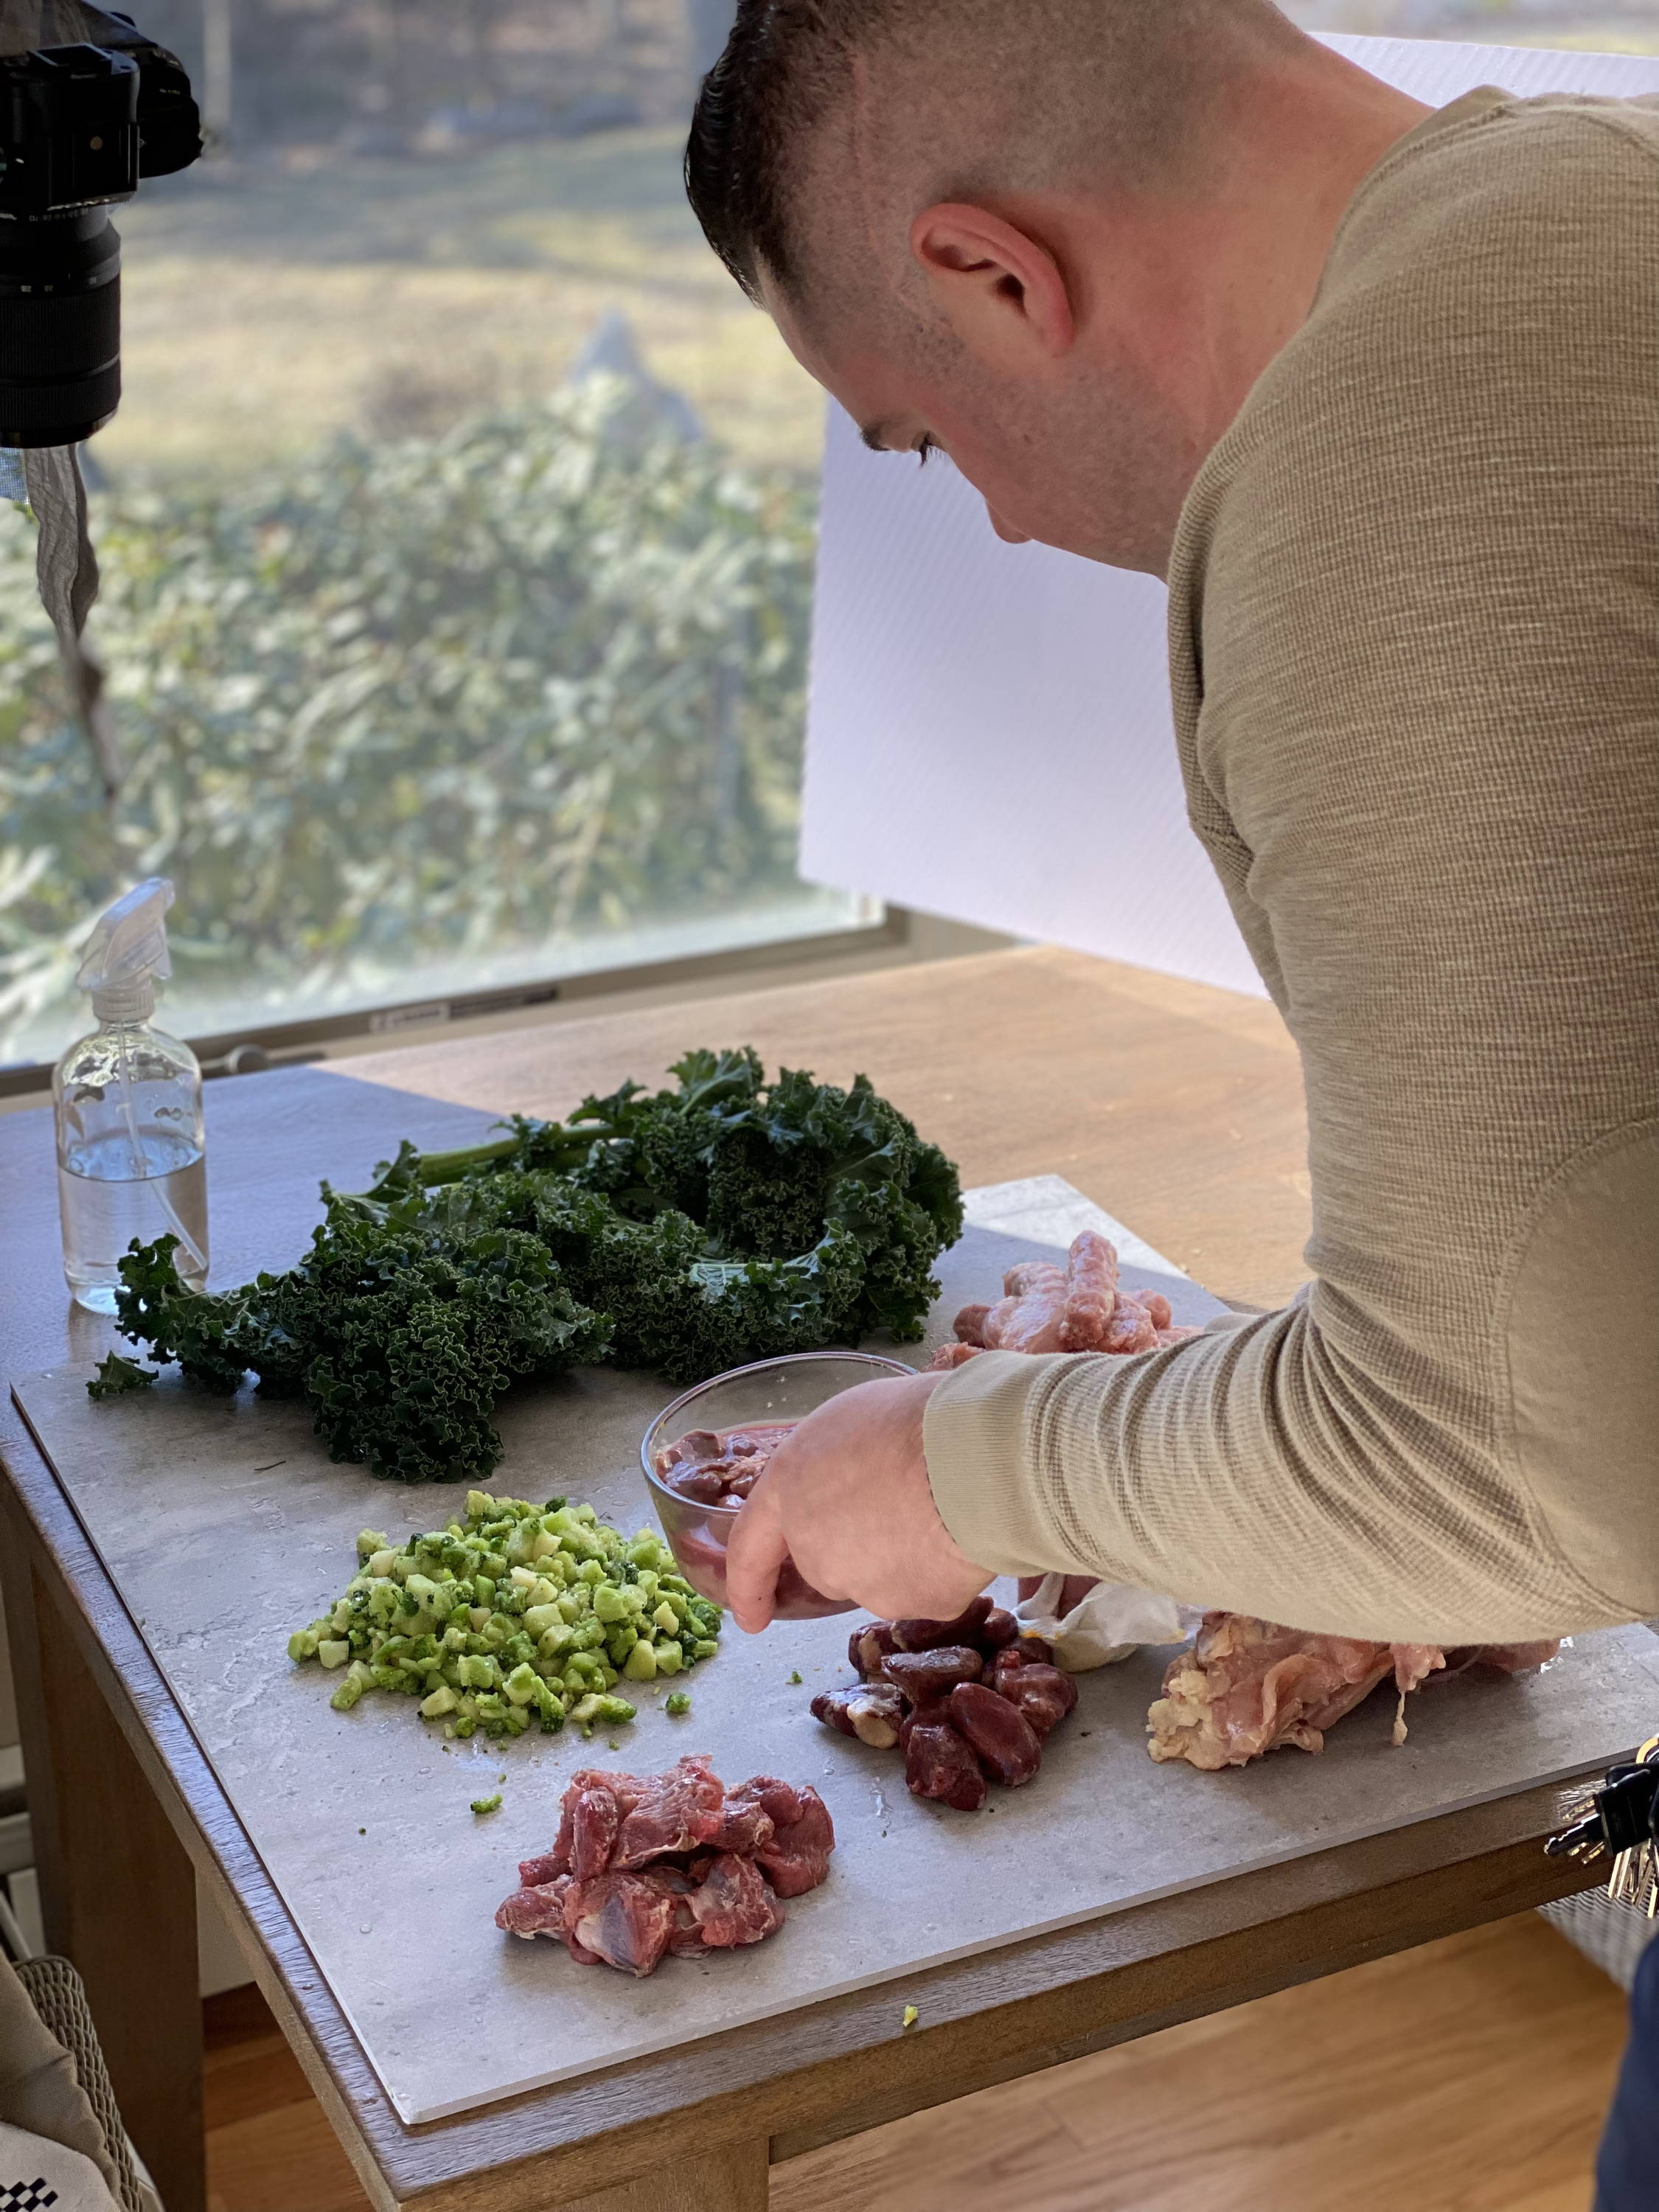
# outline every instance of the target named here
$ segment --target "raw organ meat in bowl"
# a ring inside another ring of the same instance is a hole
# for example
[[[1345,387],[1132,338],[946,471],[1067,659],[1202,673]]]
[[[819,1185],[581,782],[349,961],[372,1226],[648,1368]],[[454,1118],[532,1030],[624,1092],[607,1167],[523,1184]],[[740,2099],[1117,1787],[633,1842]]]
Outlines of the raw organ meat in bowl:
[[[778,1446],[800,1419],[842,1390],[874,1379],[911,1376],[915,1370],[896,1360],[851,1350],[786,1356],[731,1370],[680,1395],[653,1422],[641,1445],[641,1464],[659,1519],[684,1577],[699,1594],[723,1607],[727,1602],[725,1561],[731,1530],[744,1500]],[[849,1601],[829,1597],[811,1589],[787,1562],[778,1581],[776,1618],[815,1619],[854,1609]]]

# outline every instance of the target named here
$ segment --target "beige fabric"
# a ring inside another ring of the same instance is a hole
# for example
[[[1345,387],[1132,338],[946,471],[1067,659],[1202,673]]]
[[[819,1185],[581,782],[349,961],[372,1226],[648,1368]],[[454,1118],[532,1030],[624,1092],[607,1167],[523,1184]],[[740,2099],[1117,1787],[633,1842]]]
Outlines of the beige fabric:
[[[119,2179],[100,2123],[78,2081],[72,2057],[43,2026],[9,1962],[0,1954],[0,2121],[54,2142],[91,2160],[112,2196],[119,2197]]]
[[[1310,320],[1266,373],[1192,488],[1171,565],[1170,643],[1177,733],[1192,818],[1304,1060],[1314,1201],[1311,1294],[1281,1312],[1143,1358],[981,1356],[951,1374],[930,1401],[925,1446],[941,1514],[969,1556],[996,1571],[1080,1570],[1321,1631],[1431,1643],[1538,1638],[1659,1611],[1659,100],[1515,100],[1488,88],[1427,118],[1368,176],[1343,220]]]

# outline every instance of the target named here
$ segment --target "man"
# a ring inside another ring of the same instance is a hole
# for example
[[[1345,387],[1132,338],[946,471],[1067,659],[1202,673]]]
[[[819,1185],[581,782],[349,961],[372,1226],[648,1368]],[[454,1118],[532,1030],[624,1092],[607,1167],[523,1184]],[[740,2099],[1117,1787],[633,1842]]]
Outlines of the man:
[[[729,1588],[742,1626],[765,1626],[779,1561],[878,1612],[951,1613],[994,1573],[1085,1572],[1326,1632],[1443,1644],[1540,1638],[1659,1613],[1659,104],[1476,92],[1434,113],[1304,37],[1264,0],[742,0],[730,45],[703,88],[687,155],[688,190],[712,245],[876,447],[947,454],[983,494],[998,532],[1166,577],[1176,724],[1191,816],[1304,1063],[1313,1188],[1312,1285],[1285,1310],[1140,1357],[979,1355],[953,1372],[848,1391],[805,1422],[754,1492],[732,1543]]]

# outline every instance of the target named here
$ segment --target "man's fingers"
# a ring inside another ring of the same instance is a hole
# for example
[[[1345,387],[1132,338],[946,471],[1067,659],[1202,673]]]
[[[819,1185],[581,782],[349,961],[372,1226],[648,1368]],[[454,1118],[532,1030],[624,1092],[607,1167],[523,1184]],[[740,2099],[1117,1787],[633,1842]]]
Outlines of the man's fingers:
[[[749,1634],[759,1633],[774,1618],[777,1576],[789,1553],[776,1504],[776,1491],[769,1468],[758,1480],[734,1523],[726,1555],[727,1602],[740,1628]]]

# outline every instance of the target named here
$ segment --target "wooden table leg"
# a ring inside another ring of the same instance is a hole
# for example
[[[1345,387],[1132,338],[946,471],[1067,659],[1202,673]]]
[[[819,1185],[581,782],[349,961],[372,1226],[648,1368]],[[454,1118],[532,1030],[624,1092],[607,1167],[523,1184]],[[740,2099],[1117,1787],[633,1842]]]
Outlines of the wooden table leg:
[[[206,2212],[202,2099],[202,2027],[193,1869],[127,1744],[51,1592],[33,1565],[9,1540],[0,1544],[7,1623],[15,1680],[33,1840],[48,1950],[70,1959],[81,1974],[123,2120],[169,2212]]]
[[[768,2142],[763,2138],[713,2153],[690,2155],[628,2184],[576,2200],[557,2199],[558,2212],[766,2212],[768,2202]]]

